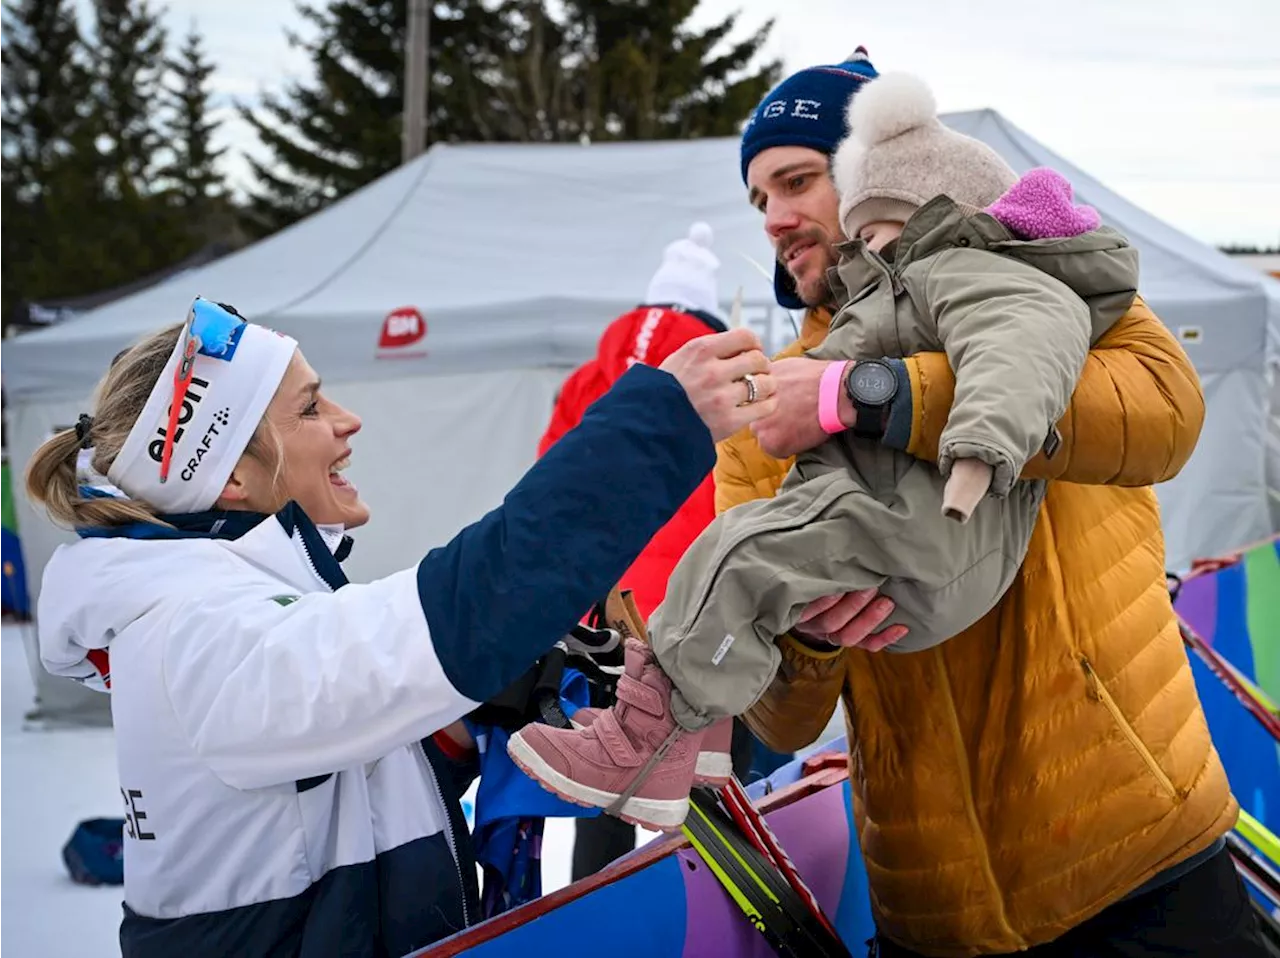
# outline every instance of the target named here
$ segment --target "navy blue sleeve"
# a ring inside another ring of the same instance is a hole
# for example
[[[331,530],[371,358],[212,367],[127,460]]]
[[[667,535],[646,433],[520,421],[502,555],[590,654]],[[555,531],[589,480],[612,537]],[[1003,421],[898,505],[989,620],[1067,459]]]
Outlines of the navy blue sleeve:
[[[659,529],[673,516],[714,466],[715,452],[711,436],[674,376],[637,364],[586,412],[580,424],[561,438],[506,496],[503,504],[420,561],[417,585],[435,649],[450,683],[468,698],[482,702],[503,689],[540,657],[613,587]]]
[[[904,360],[887,358],[882,360],[893,370],[898,383],[898,389],[890,405],[889,414],[885,432],[881,440],[881,444],[898,450],[905,451],[910,441],[913,416],[913,400],[910,380]]]

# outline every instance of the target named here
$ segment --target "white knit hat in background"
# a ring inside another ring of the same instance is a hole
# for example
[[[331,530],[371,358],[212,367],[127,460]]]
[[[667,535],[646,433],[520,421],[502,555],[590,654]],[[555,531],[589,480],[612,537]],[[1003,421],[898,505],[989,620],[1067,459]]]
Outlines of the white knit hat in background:
[[[910,74],[888,73],[866,83],[849,104],[847,116],[850,133],[835,151],[832,166],[834,182],[840,195],[839,219],[847,237],[855,239],[861,227],[876,221],[905,222],[915,210],[942,193],[958,203],[982,209],[997,201],[1018,179],[1013,169],[988,145],[949,129],[939,121],[934,96],[924,81]]]
[[[716,273],[721,263],[711,250],[713,230],[706,222],[695,222],[689,229],[688,236],[668,244],[664,252],[662,262],[650,282],[644,299],[644,303],[681,305],[719,316],[719,300]]]

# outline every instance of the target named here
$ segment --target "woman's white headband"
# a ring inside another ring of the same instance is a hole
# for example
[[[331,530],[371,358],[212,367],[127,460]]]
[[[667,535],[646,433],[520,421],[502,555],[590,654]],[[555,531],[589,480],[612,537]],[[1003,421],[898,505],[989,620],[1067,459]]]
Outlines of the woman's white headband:
[[[143,500],[167,514],[198,512],[212,508],[253,435],[285,373],[297,345],[295,340],[246,321],[230,308],[198,297],[193,303],[181,335],[147,403],[107,474],[111,482],[132,498]]]

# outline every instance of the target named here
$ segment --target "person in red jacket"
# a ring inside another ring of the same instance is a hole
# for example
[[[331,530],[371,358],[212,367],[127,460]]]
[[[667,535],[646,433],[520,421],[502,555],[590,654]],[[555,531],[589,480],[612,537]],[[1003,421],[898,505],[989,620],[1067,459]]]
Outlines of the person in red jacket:
[[[726,330],[720,317],[716,272],[720,263],[711,248],[714,235],[708,223],[693,223],[687,236],[669,244],[647,290],[642,304],[615,319],[601,336],[595,356],[568,376],[557,397],[549,425],[538,446],[539,457],[578,423],[588,407],[600,398],[633,364],[657,365],[691,339]],[[709,474],[673,518],[658,532],[620,581],[620,587],[631,590],[640,615],[647,619],[664,598],[668,578],[683,553],[715,515],[713,478]],[[572,875],[574,881],[593,873],[634,847],[635,835],[633,826],[609,816],[577,819]]]
[[[538,446],[539,457],[562,436],[577,425],[586,409],[608,390],[635,363],[656,366],[691,339],[725,330],[726,326],[719,317],[716,272],[720,263],[711,249],[712,229],[701,221],[690,228],[688,236],[668,244],[660,266],[649,283],[644,303],[614,320],[601,336],[595,357],[573,372],[563,384],[555,404],[550,423]],[[713,482],[710,474],[668,524],[659,532],[621,580],[620,587],[632,590],[640,614],[647,619],[664,598],[668,576],[686,549],[715,515]]]

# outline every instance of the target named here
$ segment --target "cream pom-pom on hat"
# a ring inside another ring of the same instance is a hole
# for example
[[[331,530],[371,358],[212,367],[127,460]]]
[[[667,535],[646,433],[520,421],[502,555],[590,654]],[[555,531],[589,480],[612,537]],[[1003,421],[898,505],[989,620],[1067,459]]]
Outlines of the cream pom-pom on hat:
[[[850,102],[846,115],[850,132],[834,153],[832,168],[834,181],[840,196],[839,218],[846,237],[855,238],[864,225],[879,221],[906,222],[915,210],[942,193],[960,204],[980,209],[991,205],[1017,181],[1017,174],[996,152],[982,142],[949,129],[938,120],[936,100],[924,80],[906,73],[887,73],[867,83]]]

